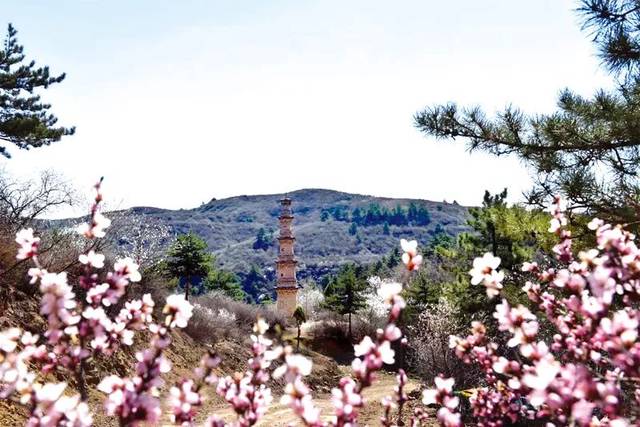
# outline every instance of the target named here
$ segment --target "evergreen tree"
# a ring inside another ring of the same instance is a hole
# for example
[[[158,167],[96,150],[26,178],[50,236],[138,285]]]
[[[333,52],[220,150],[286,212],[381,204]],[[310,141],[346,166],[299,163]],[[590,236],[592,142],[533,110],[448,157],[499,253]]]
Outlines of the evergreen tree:
[[[429,107],[415,115],[415,125],[423,132],[441,139],[465,138],[469,149],[488,152],[498,156],[515,154],[533,167],[536,184],[527,195],[530,203],[540,206],[549,204],[552,195],[562,195],[576,207],[586,209],[590,216],[595,215],[614,222],[636,222],[640,204],[640,183],[637,175],[640,170],[640,69],[640,3],[636,0],[583,0],[578,11],[599,50],[601,59],[618,83],[613,91],[599,90],[590,98],[585,98],[567,89],[560,93],[557,112],[527,116],[515,107],[508,107],[494,118],[489,118],[479,107],[461,108],[454,103]]]
[[[363,214],[361,209],[357,207],[353,210],[352,215],[352,222],[358,225],[361,225],[363,221]]]
[[[173,277],[181,278],[185,280],[185,299],[189,299],[190,288],[196,280],[201,280],[207,276],[210,272],[213,258],[207,250],[207,246],[206,242],[195,234],[191,232],[187,234],[179,235],[176,240],[169,248],[167,253],[166,268],[167,272]]]
[[[385,221],[383,225],[383,234],[386,235],[390,235],[390,230],[389,223]]]
[[[296,349],[298,353],[300,344],[301,336],[301,328],[302,324],[306,322],[306,315],[303,308],[301,306],[297,306],[293,313],[293,317],[296,323],[297,328]]]
[[[350,235],[356,235],[357,231],[357,228],[356,223],[351,223],[350,227],[349,227],[348,231]]]
[[[431,218],[430,213],[426,207],[422,206],[420,206],[417,211],[416,217],[415,224],[423,226],[427,225],[431,222]]]
[[[514,283],[521,283],[526,279],[520,275],[522,262],[551,253],[551,248],[555,244],[554,235],[548,232],[549,215],[539,210],[531,210],[518,205],[510,206],[506,204],[506,191],[493,196],[486,191],[482,207],[470,209],[470,217],[467,223],[472,231],[459,234],[455,242],[442,234],[427,246],[424,253],[430,264],[422,269],[429,274],[424,278],[419,274],[409,288],[410,299],[418,304],[429,305],[443,296],[459,308],[463,315],[471,319],[491,318],[495,301],[488,301],[483,286],[474,286],[470,284],[469,270],[474,258],[485,252],[491,252],[501,258],[500,270],[505,273],[504,290],[508,300],[513,295],[518,295],[519,286]],[[510,301],[514,304],[527,301]],[[576,246],[581,246],[580,242],[576,240]]]
[[[386,261],[386,264],[387,268],[392,269],[397,266],[400,262],[401,258],[401,254],[400,250],[397,246],[393,248]]]
[[[413,202],[411,202],[409,206],[407,215],[407,219],[409,223],[413,223],[417,220],[418,216],[418,210],[417,205]]]
[[[246,299],[247,295],[242,289],[239,278],[233,273],[216,268],[212,266],[206,277],[204,279],[202,284],[206,291],[220,291],[235,300],[242,301]],[[215,258],[212,259],[212,264],[215,265]]]
[[[348,315],[348,329],[349,339],[352,339],[352,315],[366,307],[366,300],[364,294],[368,285],[366,279],[357,275],[357,269],[355,265],[350,264],[342,267],[335,279],[331,281],[325,290],[325,300],[323,304],[325,308],[343,315]]]
[[[51,85],[63,81],[65,77],[64,73],[57,76],[51,76],[48,65],[37,69],[34,61],[27,62],[23,53],[23,46],[18,45],[17,32],[13,26],[9,24],[3,48],[0,52],[0,139],[13,144],[22,149],[26,149],[43,146],[59,140],[62,136],[74,134],[75,128],[56,127],[57,118],[49,113],[50,105],[42,102],[39,95],[34,92],[38,89],[46,89]],[[5,146],[0,146],[0,154],[6,157],[10,156]]]
[[[275,303],[269,294],[264,294],[260,296],[263,298],[259,298],[259,302],[261,305],[265,306]]]
[[[264,301],[265,297],[271,298],[272,288],[270,288],[267,278],[259,266],[255,265],[252,265],[248,273],[244,277],[242,281],[242,289],[248,296],[251,301],[258,302]]]
[[[391,215],[390,221],[389,221],[391,224],[399,226],[400,225],[405,225],[407,222],[406,214],[402,206],[398,205],[397,204]]]
[[[267,250],[273,243],[273,239],[271,235],[267,233],[265,229],[261,227],[258,231],[256,236],[256,240],[254,241],[253,248],[255,250]]]

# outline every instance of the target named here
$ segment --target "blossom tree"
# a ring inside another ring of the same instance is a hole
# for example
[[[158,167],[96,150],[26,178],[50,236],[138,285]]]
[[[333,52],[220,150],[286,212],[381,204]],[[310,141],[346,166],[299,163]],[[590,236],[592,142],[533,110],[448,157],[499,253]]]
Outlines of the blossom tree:
[[[620,226],[613,226],[595,218],[588,226],[595,231],[597,248],[580,252],[576,258],[572,252],[572,236],[567,227],[566,204],[558,198],[551,209],[552,217],[549,231],[557,235],[558,243],[553,249],[557,265],[546,269],[536,263],[525,262],[521,269],[532,277],[522,288],[535,308],[534,312],[520,304],[513,306],[502,294],[503,274],[497,270],[501,260],[488,253],[475,260],[471,273],[473,284],[484,284],[489,298],[501,297],[494,314],[499,329],[509,336],[505,349],[487,338],[485,325],[474,321],[469,337],[450,337],[450,345],[465,363],[476,364],[484,371],[485,386],[477,389],[470,398],[473,415],[479,426],[498,426],[527,419],[547,420],[548,425],[609,426],[628,426],[638,417],[640,404],[640,345],[638,338],[640,313],[636,305],[640,295],[640,252],[635,242],[635,236]],[[424,404],[438,403],[442,406],[437,416],[443,425],[451,425],[447,412],[458,403],[451,397],[453,382],[436,378],[436,389],[424,392]],[[554,329],[551,339],[545,342],[541,331],[541,315]]]

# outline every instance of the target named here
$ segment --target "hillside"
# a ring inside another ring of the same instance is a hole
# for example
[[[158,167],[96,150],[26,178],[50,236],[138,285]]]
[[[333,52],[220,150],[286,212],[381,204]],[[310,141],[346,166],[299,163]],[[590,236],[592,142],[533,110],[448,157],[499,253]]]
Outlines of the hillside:
[[[287,193],[293,201],[294,221],[293,225],[296,238],[296,251],[299,261],[298,277],[303,280],[308,277],[318,280],[327,273],[335,271],[342,263],[353,262],[364,264],[376,261],[398,246],[398,240],[403,237],[417,239],[421,245],[426,244],[435,233],[443,231],[455,235],[464,230],[467,208],[454,204],[421,200],[384,198],[318,189],[305,189]],[[211,201],[193,209],[168,210],[149,207],[136,207],[123,212],[125,218],[133,213],[147,223],[156,222],[168,226],[173,234],[194,232],[206,240],[220,267],[245,276],[254,264],[261,269],[270,281],[273,279],[274,261],[276,257],[279,202],[283,194],[242,196]],[[426,216],[418,221],[397,221],[372,218],[370,222],[353,226],[353,211],[358,208],[365,214],[373,204],[376,210],[391,212],[399,206],[407,213],[412,204]],[[265,231],[262,248],[253,248],[260,229]],[[117,239],[117,244],[123,245],[126,239]]]

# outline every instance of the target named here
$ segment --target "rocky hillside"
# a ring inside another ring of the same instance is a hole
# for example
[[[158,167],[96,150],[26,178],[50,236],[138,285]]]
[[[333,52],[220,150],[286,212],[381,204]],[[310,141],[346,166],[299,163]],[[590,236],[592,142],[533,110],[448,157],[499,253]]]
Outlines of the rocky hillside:
[[[296,236],[296,250],[299,261],[299,278],[312,277],[316,280],[347,262],[368,263],[376,261],[398,246],[398,240],[403,237],[416,239],[424,246],[436,232],[444,232],[454,235],[464,230],[467,208],[454,204],[421,200],[384,198],[318,189],[302,189],[287,194],[293,200],[294,232]],[[283,194],[241,196],[212,201],[194,209],[169,210],[147,207],[131,208],[125,214],[133,214],[147,223],[155,222],[167,225],[173,234],[194,232],[206,240],[210,249],[215,255],[219,266],[242,275],[247,273],[255,264],[269,277],[273,277],[274,261],[276,257],[279,202]]]

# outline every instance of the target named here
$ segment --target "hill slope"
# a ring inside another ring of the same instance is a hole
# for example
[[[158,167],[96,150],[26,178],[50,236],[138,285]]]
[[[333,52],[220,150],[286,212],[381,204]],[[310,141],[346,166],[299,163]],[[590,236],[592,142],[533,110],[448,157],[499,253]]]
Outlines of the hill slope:
[[[305,189],[287,193],[293,201],[294,220],[293,225],[296,238],[296,252],[300,262],[299,269],[300,277],[308,276],[308,270],[317,271],[331,269],[346,262],[368,263],[378,260],[398,245],[398,239],[402,237],[417,239],[422,245],[426,244],[438,229],[454,235],[465,229],[466,208],[459,205],[421,200],[384,198],[317,189]],[[216,256],[219,264],[225,268],[239,273],[248,271],[251,265],[257,265],[266,270],[272,269],[276,258],[279,203],[284,194],[241,196],[212,201],[197,208],[186,210],[168,210],[140,207],[129,211],[167,225],[176,233],[195,232],[207,241],[210,249]],[[356,208],[366,211],[372,204],[392,210],[398,206],[408,209],[411,203],[428,211],[431,221],[427,224],[389,225],[386,234],[383,221],[370,225],[357,225],[355,234],[350,233],[351,215]],[[261,228],[266,231],[268,243],[264,249],[253,249],[257,234]],[[332,214],[337,211],[345,214],[347,218],[338,219]]]

